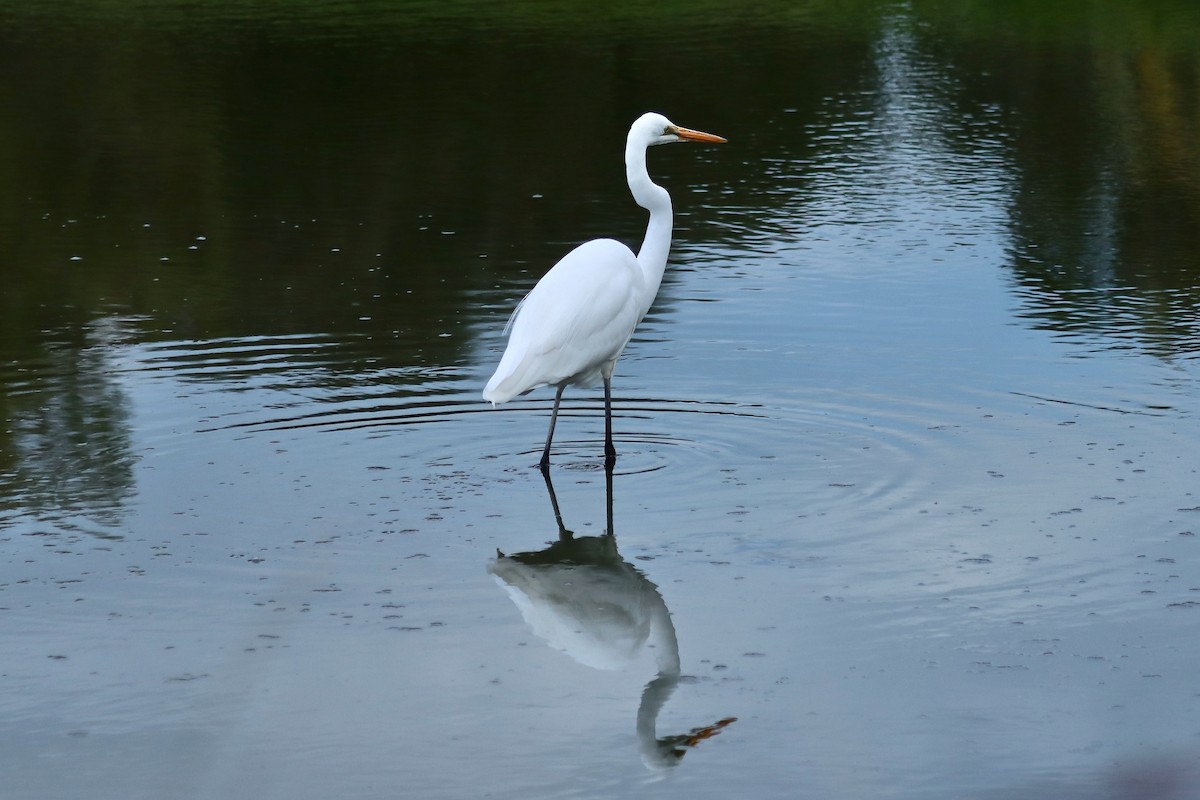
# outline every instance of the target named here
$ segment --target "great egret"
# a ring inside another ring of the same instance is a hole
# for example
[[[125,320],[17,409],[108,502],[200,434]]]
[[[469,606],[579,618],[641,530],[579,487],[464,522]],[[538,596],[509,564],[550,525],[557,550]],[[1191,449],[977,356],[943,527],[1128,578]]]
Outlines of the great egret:
[[[509,341],[497,369],[483,390],[483,399],[497,405],[541,386],[557,387],[540,468],[547,470],[560,399],[567,385],[590,386],[603,382],[605,405],[605,464],[614,464],[617,455],[612,441],[611,378],[615,363],[656,296],[666,265],[672,234],[672,207],[669,193],[650,179],[646,166],[646,150],[652,145],[691,141],[718,143],[727,141],[720,136],[680,127],[658,113],[645,113],[630,127],[625,150],[626,177],[633,199],[650,213],[644,241],[636,256],[627,246],[612,239],[594,239],[575,248],[550,269],[516,308],[506,327]]]

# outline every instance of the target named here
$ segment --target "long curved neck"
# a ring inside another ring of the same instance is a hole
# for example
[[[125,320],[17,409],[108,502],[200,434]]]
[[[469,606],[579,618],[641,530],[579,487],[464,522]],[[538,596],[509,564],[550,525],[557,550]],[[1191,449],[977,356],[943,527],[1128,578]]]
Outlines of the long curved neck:
[[[650,179],[646,165],[646,146],[630,142],[626,146],[625,159],[628,185],[635,201],[649,212],[649,219],[645,236],[637,257],[645,279],[645,296],[642,311],[645,314],[657,293],[665,268],[671,244],[672,226],[672,206],[669,193]]]

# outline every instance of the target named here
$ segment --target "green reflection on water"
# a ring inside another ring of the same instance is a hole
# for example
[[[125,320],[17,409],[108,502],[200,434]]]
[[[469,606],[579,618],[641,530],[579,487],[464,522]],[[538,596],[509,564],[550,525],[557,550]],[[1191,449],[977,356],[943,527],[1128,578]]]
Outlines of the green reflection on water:
[[[526,280],[583,237],[610,234],[637,239],[641,218],[628,208],[614,154],[628,120],[648,106],[733,134],[739,154],[704,170],[736,200],[761,206],[790,201],[787,193],[761,191],[741,198],[738,184],[764,190],[757,164],[783,142],[768,130],[783,108],[805,113],[826,99],[871,86],[880,21],[902,15],[916,23],[916,42],[939,58],[954,84],[945,97],[947,118],[982,107],[998,107],[1019,182],[1011,200],[1019,240],[1036,243],[1039,255],[1018,245],[1013,264],[1024,278],[1056,288],[1093,284],[1101,272],[1122,284],[1192,291],[1200,214],[1195,37],[1200,11],[1185,3],[1010,4],[925,2],[906,7],[865,1],[848,3],[291,3],[32,3],[3,11],[4,74],[23,76],[0,86],[2,175],[9,190],[0,201],[0,251],[8,285],[0,337],[17,349],[37,331],[85,324],[97,315],[124,311],[147,317],[164,338],[344,330],[402,339],[392,351],[412,359],[431,326],[457,314],[469,293],[489,290],[497,277]],[[470,355],[463,338],[435,343],[434,360],[458,362]]]

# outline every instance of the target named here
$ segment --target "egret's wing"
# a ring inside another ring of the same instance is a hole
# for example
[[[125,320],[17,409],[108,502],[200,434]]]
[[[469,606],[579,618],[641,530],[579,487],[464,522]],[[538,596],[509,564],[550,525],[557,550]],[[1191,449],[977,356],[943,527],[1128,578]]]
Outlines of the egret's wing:
[[[528,297],[528,295],[520,301],[514,309],[512,313],[509,317],[503,330],[503,335],[507,337],[509,334],[516,319],[525,303],[525,301]]]
[[[619,356],[640,319],[642,274],[633,253],[620,243],[608,239],[588,242],[567,254],[538,283],[519,306],[510,322],[509,342],[500,365],[485,389],[484,398],[494,403],[503,402],[538,386],[559,384],[565,381],[587,384],[597,381],[602,367]]]

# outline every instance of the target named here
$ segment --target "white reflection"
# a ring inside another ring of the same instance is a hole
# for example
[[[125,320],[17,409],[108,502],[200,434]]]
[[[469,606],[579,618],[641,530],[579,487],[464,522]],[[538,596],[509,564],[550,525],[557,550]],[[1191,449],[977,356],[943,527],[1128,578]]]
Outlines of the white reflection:
[[[542,550],[506,555],[499,552],[488,568],[513,601],[534,634],[578,662],[593,669],[614,670],[631,665],[644,648],[652,650],[658,674],[643,689],[636,726],[643,763],[653,769],[675,766],[692,747],[734,721],[733,717],[681,734],[657,737],[657,717],[681,679],[678,641],[670,613],[656,585],[619,555],[612,520],[612,467],[606,470],[607,523],[604,535],[577,537],[565,527],[548,470],[542,471],[558,528],[558,539]]]

